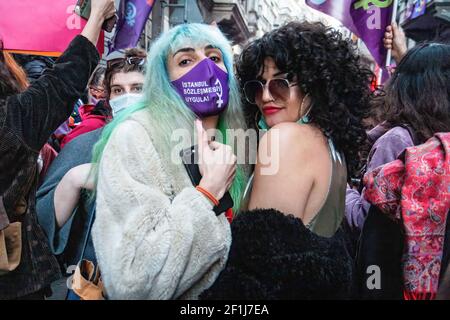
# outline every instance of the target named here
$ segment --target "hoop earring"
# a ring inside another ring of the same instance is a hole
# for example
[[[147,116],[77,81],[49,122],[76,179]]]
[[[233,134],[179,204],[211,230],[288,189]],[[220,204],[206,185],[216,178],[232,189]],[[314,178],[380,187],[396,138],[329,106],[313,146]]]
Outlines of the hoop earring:
[[[262,130],[267,130],[269,129],[267,124],[262,116],[262,113],[261,113],[258,108],[257,114],[256,112],[254,122],[255,125],[255,128]]]
[[[300,121],[303,123],[308,123],[310,122],[309,115],[311,111],[312,107],[312,103],[311,105],[310,103],[308,111],[302,116],[301,115]],[[300,112],[304,111],[303,110],[306,99],[309,97],[309,93],[307,93],[302,100],[302,102],[300,108]]]

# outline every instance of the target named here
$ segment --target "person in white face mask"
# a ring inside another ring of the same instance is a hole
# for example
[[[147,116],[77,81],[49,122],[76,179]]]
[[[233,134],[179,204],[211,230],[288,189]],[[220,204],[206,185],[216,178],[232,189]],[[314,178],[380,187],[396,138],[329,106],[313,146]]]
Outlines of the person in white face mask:
[[[61,255],[61,261],[68,266],[76,264],[80,258],[80,252],[88,231],[87,227],[90,216],[93,212],[95,200],[90,199],[86,190],[93,190],[93,184],[89,178],[92,150],[95,144],[99,139],[104,127],[82,134],[71,141],[64,147],[52,164],[37,194],[37,207],[38,219],[48,238],[51,249],[55,255]],[[109,122],[127,108],[140,101],[142,94],[142,89],[144,81],[144,69],[147,55],[145,51],[136,48],[128,49],[122,57],[108,60],[104,80],[105,106],[102,112],[106,114]],[[84,258],[95,261],[95,255],[91,240],[89,240]]]
[[[81,135],[95,130],[101,128],[111,121],[116,114],[129,106],[134,104],[140,100],[142,93],[142,88],[144,80],[143,72],[146,59],[146,52],[137,48],[127,50],[124,54],[118,53],[113,53],[114,56],[108,60],[106,69],[100,66],[99,69],[104,71],[100,79],[102,83],[92,81],[89,86],[89,103],[79,108],[79,110],[82,121],[68,134],[64,138],[61,142],[61,149],[70,141]]]
[[[144,76],[143,72],[146,60],[146,54],[143,50],[137,49],[131,49],[126,52],[124,57],[115,58],[107,61],[107,71],[105,77],[105,87],[108,97],[107,102],[111,108],[112,116],[114,117],[126,108],[135,104],[141,100],[144,80]]]

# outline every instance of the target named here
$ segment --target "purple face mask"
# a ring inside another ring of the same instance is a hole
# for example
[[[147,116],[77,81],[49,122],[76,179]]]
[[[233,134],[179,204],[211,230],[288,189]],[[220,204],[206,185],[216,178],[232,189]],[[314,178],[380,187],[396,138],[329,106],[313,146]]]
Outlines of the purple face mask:
[[[228,74],[218,67],[211,59],[207,58],[202,61],[186,74],[179,79],[171,82],[172,83],[189,108],[200,118],[217,115],[223,112],[227,108],[229,97]]]

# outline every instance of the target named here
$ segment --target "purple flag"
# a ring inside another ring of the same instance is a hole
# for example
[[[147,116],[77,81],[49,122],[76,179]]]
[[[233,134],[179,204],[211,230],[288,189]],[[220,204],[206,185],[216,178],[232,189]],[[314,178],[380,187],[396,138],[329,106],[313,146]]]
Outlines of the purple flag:
[[[141,34],[145,27],[148,18],[151,12],[155,0],[121,0],[119,9],[118,10],[118,14],[119,18],[117,23],[116,34],[110,45],[110,52],[122,49],[136,47]]]
[[[407,5],[406,10],[404,10],[404,17],[399,21],[404,21],[408,19],[412,16],[414,10],[415,4],[411,2],[410,1]]]
[[[378,65],[385,66],[387,51],[384,47],[383,42],[384,34],[386,27],[390,24],[393,10],[393,0],[343,0],[339,1],[333,0],[306,0],[307,5],[315,9],[332,16],[337,19],[352,32],[356,34],[366,45],[371,54]]]
[[[336,1],[330,0],[306,0],[306,4],[311,7],[315,9],[331,16],[338,20],[349,29],[352,33],[358,34],[358,30],[354,26],[352,18],[349,14],[351,7],[351,0]]]
[[[419,0],[415,2],[413,13],[412,11],[411,19],[414,19],[426,13],[426,7],[427,1],[425,0]]]

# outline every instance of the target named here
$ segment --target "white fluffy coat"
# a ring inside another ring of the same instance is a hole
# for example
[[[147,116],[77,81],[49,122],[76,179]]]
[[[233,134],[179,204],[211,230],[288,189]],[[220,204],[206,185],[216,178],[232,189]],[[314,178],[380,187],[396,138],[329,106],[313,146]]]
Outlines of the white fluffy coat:
[[[149,132],[148,114],[145,110],[138,112],[116,128],[106,146],[99,165],[96,218],[93,228],[93,240],[107,295],[111,299],[196,299],[200,293],[212,285],[225,265],[231,242],[230,226],[224,214],[216,216],[208,199],[193,187],[183,166],[182,171],[172,172],[169,166],[165,166],[152,143]]]

